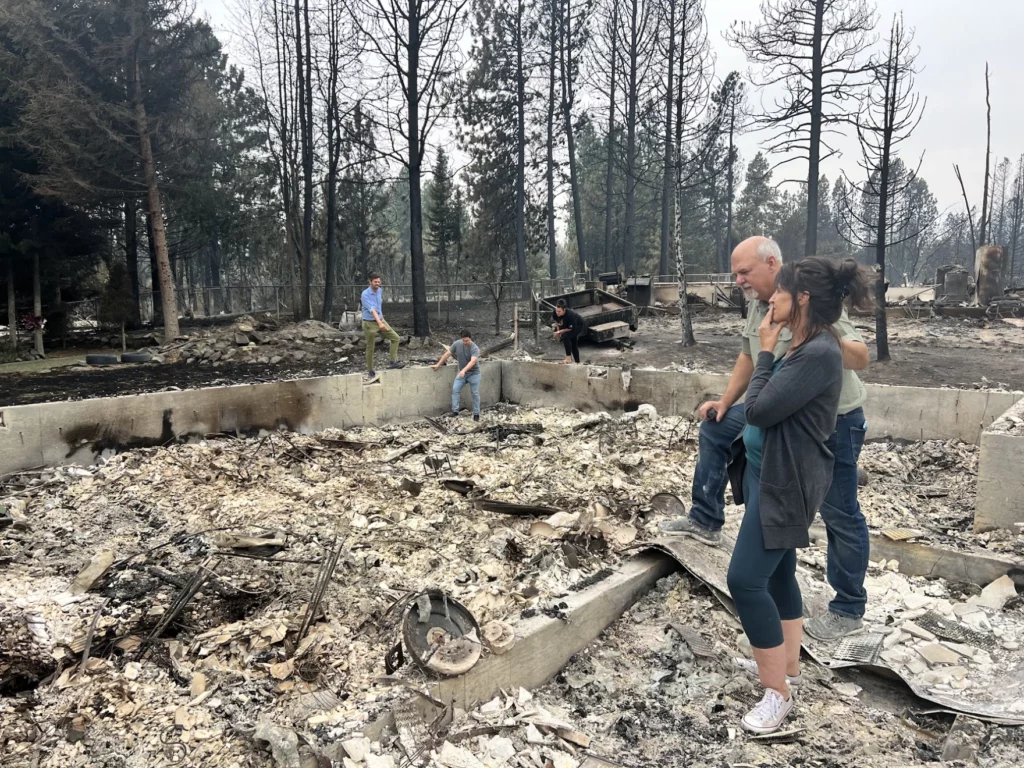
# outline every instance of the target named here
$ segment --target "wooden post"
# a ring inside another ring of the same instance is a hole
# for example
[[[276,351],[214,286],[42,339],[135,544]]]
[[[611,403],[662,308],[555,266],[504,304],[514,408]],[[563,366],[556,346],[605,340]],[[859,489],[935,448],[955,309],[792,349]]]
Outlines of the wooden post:
[[[518,352],[519,346],[519,334],[518,311],[518,302],[514,302],[513,307],[513,330],[515,339],[514,346],[514,350]]]

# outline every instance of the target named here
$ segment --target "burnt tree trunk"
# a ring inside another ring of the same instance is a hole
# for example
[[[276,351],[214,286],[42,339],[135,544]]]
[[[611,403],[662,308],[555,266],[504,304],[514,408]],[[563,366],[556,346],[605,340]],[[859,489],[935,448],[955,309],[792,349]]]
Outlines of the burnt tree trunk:
[[[614,146],[616,81],[618,53],[618,36],[617,32],[619,6],[616,2],[613,7],[611,43],[611,70],[608,112],[605,193],[605,223],[604,268],[607,272],[614,268],[611,252],[612,240],[613,192],[614,176]]]
[[[991,151],[991,107],[988,63],[986,63],[985,79],[986,95],[986,121],[987,129],[982,211],[979,232],[980,237],[976,247],[981,248],[987,244],[989,208],[990,157]]]
[[[564,17],[561,53],[561,71],[564,127],[566,134],[568,159],[570,175],[570,183],[579,266],[580,270],[584,271],[586,267],[586,253],[584,229],[582,218],[582,194],[580,186],[576,153],[574,130],[572,120],[572,107],[575,101],[575,88],[568,51],[572,48],[572,11],[571,0],[564,0]]]
[[[630,7],[629,46],[626,52],[628,60],[626,91],[626,191],[625,228],[623,248],[623,263],[627,275],[632,272],[634,264],[635,235],[636,175],[636,127],[638,103],[639,36],[638,21],[638,0],[633,0]]]
[[[807,183],[807,221],[804,256],[815,255],[817,247],[818,197],[822,112],[823,63],[822,59],[825,0],[817,0],[815,4],[815,14],[812,47],[811,106],[809,117],[810,127],[808,178]]]
[[[555,225],[554,162],[554,128],[557,106],[555,89],[558,51],[558,26],[556,13],[559,0],[548,0],[550,8],[549,85],[546,126],[547,130],[546,149],[547,235],[547,245],[549,264],[549,277],[553,279],[557,278],[557,258]]]
[[[668,27],[669,31],[668,66],[665,102],[663,175],[663,181],[661,215],[661,231],[659,275],[668,275],[674,203],[673,164],[673,135],[672,128],[673,124],[674,76],[675,53],[676,1],[672,0],[669,5],[669,16]]]
[[[309,319],[311,315],[311,291],[313,192],[312,94],[311,75],[311,62],[308,0],[302,4],[304,13],[300,13],[300,0],[295,0],[294,7],[295,14],[298,106],[300,122],[300,138],[303,173],[303,209],[300,266],[302,286],[299,311],[302,319]],[[303,37],[305,37],[305,56],[303,56]]]
[[[516,41],[517,139],[516,201],[515,222],[516,248],[518,278],[523,284],[529,281],[529,275],[525,249],[525,150],[526,146],[525,101],[525,77],[523,57],[524,53],[523,25],[524,5],[523,0],[518,0],[516,18]]]
[[[141,69],[139,62],[138,47],[134,52],[133,70],[134,74],[133,90],[135,121],[139,137],[141,158],[147,194],[147,208],[152,235],[153,257],[155,261],[157,280],[153,282],[160,285],[160,300],[164,329],[164,342],[169,342],[179,335],[176,298],[168,250],[161,198],[158,185],[145,105],[143,99]],[[156,302],[154,293],[154,319]]]
[[[425,262],[423,243],[420,130],[419,119],[419,84],[418,71],[421,40],[420,33],[419,0],[409,0],[407,17],[408,23],[407,49],[408,57],[407,76],[409,167],[410,241],[413,302],[413,335],[423,338],[430,336],[426,289]]]
[[[719,262],[719,271],[723,273],[729,271],[726,267],[729,262],[733,248],[733,217],[735,170],[735,140],[736,108],[735,101],[736,97],[734,93],[731,99],[730,110],[729,145],[727,159],[727,205],[726,228],[726,239],[723,257]]]

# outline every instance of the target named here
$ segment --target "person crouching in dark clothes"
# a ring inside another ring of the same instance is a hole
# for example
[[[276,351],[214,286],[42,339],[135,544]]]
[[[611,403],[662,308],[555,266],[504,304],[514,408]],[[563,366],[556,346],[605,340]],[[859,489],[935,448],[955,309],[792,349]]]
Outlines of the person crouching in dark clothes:
[[[578,340],[585,330],[585,324],[581,316],[568,306],[564,299],[559,299],[556,304],[553,316],[555,326],[554,337],[562,341],[565,352],[564,364],[580,362],[580,355],[578,345]]]
[[[726,580],[751,647],[765,693],[760,703],[741,720],[746,731],[762,734],[778,730],[795,705],[789,684],[798,677],[803,627],[801,592],[796,578],[797,548],[810,546],[808,530],[830,487],[834,457],[825,445],[835,428],[844,372],[840,341],[831,326],[839,320],[845,299],[858,308],[870,307],[873,274],[850,258],[840,263],[825,258],[811,257],[781,266],[768,312],[759,328],[760,349],[745,400],[746,425],[743,435],[746,463],[741,487],[745,510]],[[793,341],[787,353],[776,363],[773,352],[783,328],[789,328]]]

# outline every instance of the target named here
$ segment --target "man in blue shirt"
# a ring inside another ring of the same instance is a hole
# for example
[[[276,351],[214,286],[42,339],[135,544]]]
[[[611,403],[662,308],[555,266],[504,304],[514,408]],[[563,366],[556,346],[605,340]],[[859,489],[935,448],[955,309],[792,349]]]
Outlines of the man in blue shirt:
[[[390,359],[389,368],[397,368],[402,366],[398,363],[399,335],[384,321],[382,305],[382,279],[379,273],[371,273],[369,277],[369,287],[364,290],[361,295],[362,315],[362,325],[365,337],[366,347],[366,358],[367,372],[363,378],[369,383],[376,379],[377,375],[374,369],[374,349],[378,332],[390,342],[389,355]]]
[[[458,415],[460,408],[460,395],[465,384],[469,383],[471,391],[474,421],[480,421],[480,389],[481,373],[478,361],[481,353],[479,347],[474,343],[469,330],[462,330],[461,339],[453,342],[440,359],[432,368],[436,371],[443,365],[450,356],[454,356],[458,363],[459,369],[453,385],[452,394],[452,415]]]

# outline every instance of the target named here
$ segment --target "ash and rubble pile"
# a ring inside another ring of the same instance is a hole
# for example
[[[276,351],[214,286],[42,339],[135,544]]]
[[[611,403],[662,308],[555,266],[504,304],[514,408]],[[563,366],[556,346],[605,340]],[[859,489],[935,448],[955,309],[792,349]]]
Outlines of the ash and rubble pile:
[[[367,347],[364,336],[358,329],[340,329],[318,320],[308,320],[294,324],[281,324],[269,318],[257,320],[246,316],[227,327],[204,331],[151,349],[158,361],[216,365],[220,362],[250,362],[276,364],[284,361],[301,362],[323,357],[342,358],[358,354]],[[423,344],[422,340],[403,335],[400,342],[416,350]],[[385,343],[379,337],[378,344]]]
[[[481,426],[463,418],[306,435],[276,432],[249,439],[218,435],[194,443],[128,451],[93,467],[57,467],[4,479],[11,524],[0,530],[0,617],[18,627],[11,643],[0,644],[0,672],[32,663],[33,678],[0,678],[14,696],[0,699],[3,765],[196,765],[303,765],[317,753],[350,768],[382,768],[406,764],[409,752],[392,731],[372,744],[361,733],[429,679],[413,662],[392,668],[405,605],[432,588],[465,605],[482,627],[496,620],[512,626],[540,611],[556,616],[559,597],[601,579],[637,543],[658,535],[651,496],[665,490],[687,497],[696,456],[697,424],[688,418],[660,418],[649,405],[623,417],[501,405],[486,412]],[[729,730],[754,691],[730,661],[743,648],[737,623],[698,582],[676,576],[661,586],[541,693],[510,692],[471,713],[461,712],[418,748],[431,765],[592,767],[595,755],[632,755],[625,745],[641,736],[672,759],[702,755],[707,764],[761,745],[744,746]],[[907,455],[880,447],[861,501],[877,511],[902,504],[908,516],[921,510],[906,486],[910,473],[935,471],[935,483],[964,482],[964,493],[928,498],[935,521],[958,520],[968,499],[970,452],[953,445],[931,471],[907,445]],[[888,651],[918,654],[921,638],[903,630],[910,611],[954,609],[962,593],[940,581],[910,580],[875,562],[868,581],[881,611],[893,610],[900,632]],[[806,717],[816,734],[823,719],[855,715],[890,739],[904,739],[894,721],[831,693],[824,682]],[[715,649],[715,658],[696,658],[665,625],[668,619],[697,628]],[[1019,642],[1018,621],[981,614],[1004,650]],[[675,752],[663,722],[694,728]],[[809,550],[801,564],[823,577],[823,552]],[[818,735],[795,740],[810,756]],[[933,682],[957,691],[956,673]],[[942,451],[925,443],[919,455]],[[1018,536],[1007,551],[1021,551]]]

